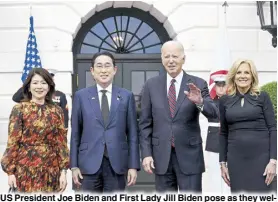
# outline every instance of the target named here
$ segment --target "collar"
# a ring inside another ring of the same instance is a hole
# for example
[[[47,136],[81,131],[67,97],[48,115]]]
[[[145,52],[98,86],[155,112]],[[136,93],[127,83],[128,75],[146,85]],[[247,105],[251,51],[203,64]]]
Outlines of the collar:
[[[250,94],[251,86],[245,94],[241,94],[238,90],[237,88],[236,91],[236,95],[241,98],[243,98],[252,94]]]
[[[112,93],[112,82],[106,89],[101,87],[98,83],[97,86],[97,91],[100,92],[102,90],[107,90],[108,93]]]
[[[184,74],[183,70],[173,79],[175,79],[177,84],[181,84],[183,76],[183,72]],[[167,82],[170,83],[173,78],[167,73]]]

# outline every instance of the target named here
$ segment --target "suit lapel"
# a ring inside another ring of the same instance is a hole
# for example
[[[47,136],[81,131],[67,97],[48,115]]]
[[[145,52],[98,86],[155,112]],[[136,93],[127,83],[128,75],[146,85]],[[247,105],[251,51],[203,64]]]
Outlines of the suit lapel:
[[[104,122],[102,116],[100,108],[99,98],[98,95],[97,88],[98,87],[94,86],[90,88],[89,89],[89,94],[88,98],[90,103],[91,103],[92,107],[93,110],[97,120],[104,126]]]
[[[189,89],[187,84],[191,82],[191,80],[188,75],[184,72],[183,71],[183,76],[182,81],[181,83],[179,92],[177,101],[176,108],[174,116],[175,117],[178,111],[186,96],[184,92],[184,91],[188,91]]]
[[[121,97],[119,93],[120,91],[121,90],[117,87],[113,85],[112,88],[112,97],[110,109],[109,120],[107,124],[108,126],[109,124],[113,119],[117,111],[120,101]]]

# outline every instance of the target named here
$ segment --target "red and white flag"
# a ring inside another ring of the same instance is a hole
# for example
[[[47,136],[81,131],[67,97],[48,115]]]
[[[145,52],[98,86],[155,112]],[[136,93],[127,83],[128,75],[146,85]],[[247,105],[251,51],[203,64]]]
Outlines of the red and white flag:
[[[215,84],[214,80],[221,80],[225,81],[226,75],[228,72],[228,70],[231,66],[231,58],[229,46],[228,41],[227,32],[226,27],[224,22],[224,25],[220,30],[218,34],[217,42],[216,46],[215,57],[214,67],[211,69],[209,81],[209,90],[211,98],[213,99],[216,97]]]

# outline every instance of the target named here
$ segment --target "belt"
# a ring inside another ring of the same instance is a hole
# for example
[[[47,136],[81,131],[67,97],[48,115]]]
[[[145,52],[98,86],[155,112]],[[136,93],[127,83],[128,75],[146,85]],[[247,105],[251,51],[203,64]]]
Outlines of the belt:
[[[208,126],[215,127],[220,127],[220,123],[212,122],[208,122]]]

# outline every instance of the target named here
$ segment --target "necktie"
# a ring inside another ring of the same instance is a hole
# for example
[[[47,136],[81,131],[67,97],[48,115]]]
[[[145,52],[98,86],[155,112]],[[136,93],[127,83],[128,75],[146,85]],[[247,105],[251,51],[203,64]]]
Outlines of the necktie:
[[[174,79],[172,79],[171,82],[171,84],[169,88],[168,95],[169,108],[170,108],[171,117],[174,118],[174,115],[176,107],[176,93],[175,84],[176,80]],[[174,137],[172,134],[172,144],[173,148],[175,146],[174,143]]]
[[[101,90],[102,94],[101,109],[102,115],[104,122],[105,126],[107,125],[109,117],[109,108],[107,96],[106,94],[107,90]]]
[[[107,126],[109,118],[109,108],[107,96],[106,94],[107,90],[101,90],[102,93],[101,108],[102,115],[105,126]],[[109,158],[106,144],[105,145],[104,152],[104,156],[107,158]]]

